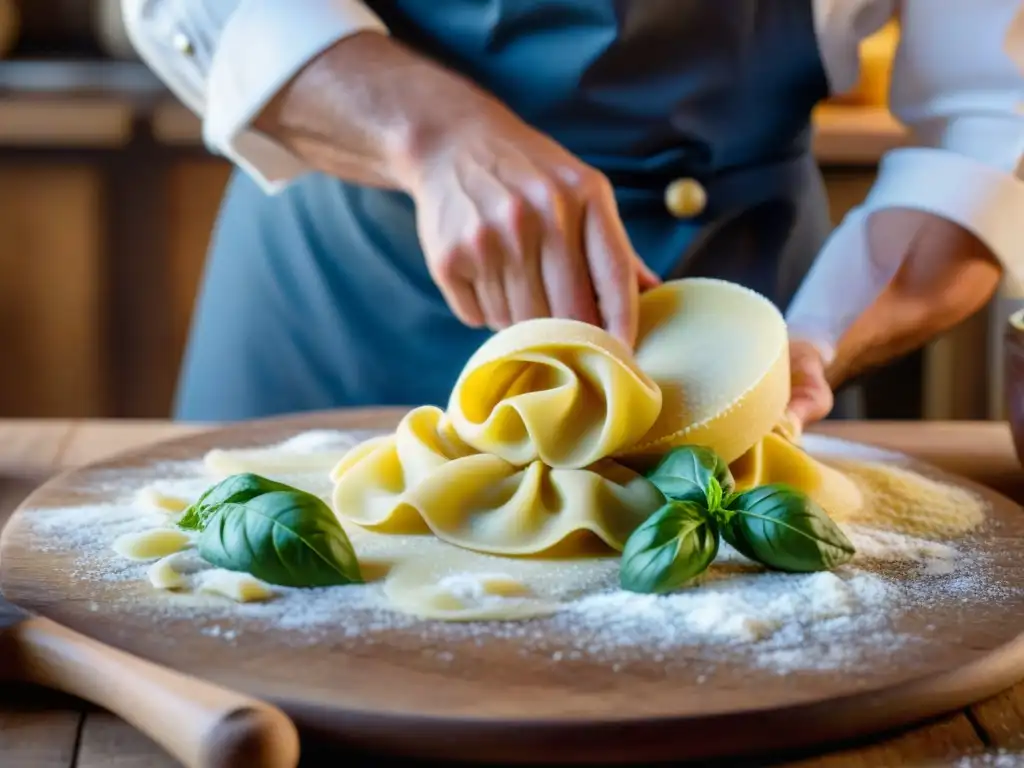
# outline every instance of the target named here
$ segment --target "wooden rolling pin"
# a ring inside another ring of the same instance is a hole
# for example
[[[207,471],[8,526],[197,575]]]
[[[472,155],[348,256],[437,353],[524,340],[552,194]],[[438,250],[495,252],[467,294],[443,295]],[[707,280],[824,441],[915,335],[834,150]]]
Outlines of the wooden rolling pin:
[[[288,717],[276,707],[202,680],[179,673],[95,641],[43,617],[31,615],[0,596],[0,648],[6,672],[15,679],[63,691],[107,709],[142,731],[188,768],[295,768],[299,758],[299,741],[295,727]]]

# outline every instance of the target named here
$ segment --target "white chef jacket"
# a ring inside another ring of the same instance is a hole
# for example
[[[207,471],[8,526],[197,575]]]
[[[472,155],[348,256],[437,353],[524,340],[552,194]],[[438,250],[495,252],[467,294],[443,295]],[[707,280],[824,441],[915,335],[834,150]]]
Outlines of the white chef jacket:
[[[786,313],[791,337],[812,340],[829,359],[841,335],[878,296],[898,270],[903,254],[891,248],[877,254],[867,246],[866,222],[872,212],[891,207],[930,212],[970,230],[1016,278],[1024,280],[1024,0],[812,0],[819,49],[833,93],[850,89],[859,78],[859,43],[895,16],[900,19],[901,37],[893,67],[889,106],[894,115],[911,129],[914,145],[892,150],[881,159],[878,176],[865,201],[851,211],[831,235]],[[250,127],[253,119],[277,92],[314,57],[339,40],[363,29],[388,34],[380,18],[359,0],[122,0],[126,29],[140,56],[187,106],[203,118],[203,139],[209,148],[233,161],[272,194],[311,169],[284,147]]]

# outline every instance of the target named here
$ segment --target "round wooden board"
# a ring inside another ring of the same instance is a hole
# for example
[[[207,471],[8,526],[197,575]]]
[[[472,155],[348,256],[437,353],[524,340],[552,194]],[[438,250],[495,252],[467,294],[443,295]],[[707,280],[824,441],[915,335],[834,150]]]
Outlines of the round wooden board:
[[[877,651],[871,661],[852,671],[778,673],[726,658],[709,669],[691,657],[633,663],[621,668],[584,659],[553,664],[550,657],[519,653],[514,639],[464,643],[440,653],[423,647],[425,635],[407,630],[378,633],[371,644],[344,636],[343,626],[312,643],[296,644],[288,630],[238,622],[239,633],[233,643],[201,632],[194,619],[162,617],[117,607],[124,591],[151,589],[143,583],[76,579],[74,552],[42,551],[28,520],[35,510],[86,503],[98,493],[89,476],[112,471],[138,471],[157,462],[200,458],[208,449],[269,444],[309,429],[389,429],[397,423],[401,410],[336,412],[242,424],[148,447],[54,478],[26,500],[5,529],[0,547],[0,584],[7,598],[95,638],[160,663],[260,696],[281,705],[303,729],[357,748],[426,758],[502,762],[630,762],[717,757],[807,746],[893,728],[956,709],[1006,688],[1024,676],[1024,517],[1014,502],[962,479],[955,482],[984,496],[992,504],[987,523],[963,545],[981,558],[999,598],[933,601],[924,606],[906,605],[893,620],[897,630],[922,638],[918,644]],[[895,461],[949,481],[950,477],[901,456],[829,438],[808,436],[813,450]]]

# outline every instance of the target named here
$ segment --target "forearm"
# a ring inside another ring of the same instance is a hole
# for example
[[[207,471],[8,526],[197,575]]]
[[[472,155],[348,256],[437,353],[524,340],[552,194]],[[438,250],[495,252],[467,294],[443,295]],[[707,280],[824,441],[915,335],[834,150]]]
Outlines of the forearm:
[[[342,40],[316,58],[274,97],[253,123],[258,130],[284,145],[315,169],[352,182],[387,188],[408,188],[413,158],[422,157],[452,125],[481,119],[483,113],[498,106],[494,100],[465,79],[420,56],[392,38],[372,32],[363,32]]]
[[[826,370],[829,383],[834,387],[858,375],[921,347],[932,339],[959,324],[984,306],[997,288],[1002,270],[987,248],[976,237],[947,221],[908,211],[894,211],[889,214],[897,226],[914,222],[907,257],[893,280],[866,312],[858,318],[840,340],[833,360]],[[884,219],[879,222],[879,233],[892,234]]]

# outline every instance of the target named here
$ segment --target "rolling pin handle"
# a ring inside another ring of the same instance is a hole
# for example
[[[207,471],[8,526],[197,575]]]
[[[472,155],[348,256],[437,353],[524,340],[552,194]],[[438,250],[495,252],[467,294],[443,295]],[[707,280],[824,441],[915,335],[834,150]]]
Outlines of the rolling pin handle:
[[[295,768],[299,760],[299,738],[293,722],[279,709],[261,701],[192,676],[186,675],[105,645],[43,617],[35,616],[10,629],[16,644],[18,672],[23,680],[72,694],[107,709],[150,737],[187,768]]]

